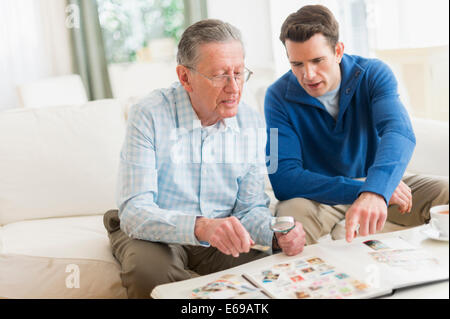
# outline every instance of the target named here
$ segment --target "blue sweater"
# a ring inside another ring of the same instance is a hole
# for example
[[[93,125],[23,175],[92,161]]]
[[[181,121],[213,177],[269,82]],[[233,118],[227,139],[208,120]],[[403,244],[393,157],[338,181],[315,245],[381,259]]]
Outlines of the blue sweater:
[[[358,56],[344,55],[340,65],[341,71],[341,78],[338,119],[335,121],[318,99],[310,96],[299,84],[294,74],[289,71],[268,88],[265,99],[265,115],[268,133],[274,128],[278,128],[278,169],[269,175],[275,195],[280,201],[298,197],[306,198],[330,205],[353,203],[361,192],[372,192],[383,196],[387,204],[400,181],[415,148],[415,138],[409,117],[399,98],[396,79],[388,66],[379,60],[362,58]],[[273,160],[274,154],[270,154],[270,149],[277,149],[269,137],[266,152]],[[365,181],[354,180],[365,177]]]

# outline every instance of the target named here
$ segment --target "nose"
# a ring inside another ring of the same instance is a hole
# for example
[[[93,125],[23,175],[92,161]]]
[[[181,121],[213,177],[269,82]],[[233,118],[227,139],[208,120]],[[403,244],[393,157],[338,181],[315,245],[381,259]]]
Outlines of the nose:
[[[233,76],[229,76],[227,79],[227,83],[225,87],[225,89],[229,92],[237,92],[239,91],[239,87],[238,80]]]
[[[304,70],[304,78],[307,80],[313,80],[316,75],[315,67],[311,65],[305,65]]]

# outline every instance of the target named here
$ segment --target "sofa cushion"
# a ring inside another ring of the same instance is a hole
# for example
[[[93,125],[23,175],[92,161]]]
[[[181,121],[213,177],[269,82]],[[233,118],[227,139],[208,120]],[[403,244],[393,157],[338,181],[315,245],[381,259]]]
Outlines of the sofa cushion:
[[[416,148],[407,169],[408,172],[422,174],[448,176],[449,174],[449,123],[447,122],[426,119],[412,118],[412,122],[416,138]]]
[[[42,218],[102,214],[108,210],[116,207],[115,196],[116,173],[119,159],[119,155],[125,132],[125,123],[122,106],[117,100],[100,100],[80,106],[63,106],[38,109],[23,109],[0,112],[0,225],[18,221]]]
[[[106,230],[103,225],[103,216],[84,216],[80,217],[54,218],[12,223],[0,228],[0,297],[7,298],[127,298],[126,289],[122,286],[120,276],[120,267],[112,254]]]

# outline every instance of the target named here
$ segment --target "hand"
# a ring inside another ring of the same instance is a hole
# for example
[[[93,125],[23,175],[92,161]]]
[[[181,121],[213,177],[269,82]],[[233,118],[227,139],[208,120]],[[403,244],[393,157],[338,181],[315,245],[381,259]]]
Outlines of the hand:
[[[194,231],[195,235],[199,241],[207,241],[211,246],[215,247],[225,254],[228,255],[232,254],[234,257],[238,257],[240,253],[246,253],[250,251],[251,246],[255,244],[247,231],[236,217],[232,216],[232,217],[225,218],[211,219],[203,217],[197,218]]]
[[[298,254],[302,252],[304,248],[306,241],[305,232],[304,232],[302,224],[296,221],[295,223],[295,227],[286,234],[280,233],[275,233],[276,239],[277,237],[278,244],[284,253],[289,256],[293,256]]]
[[[411,211],[412,205],[412,196],[411,189],[402,181],[401,180],[399,184],[397,187],[391,197],[390,202],[389,200],[389,205],[394,205],[394,204],[399,206],[399,210],[401,214],[408,213],[412,212]]]
[[[383,197],[377,194],[369,192],[363,192],[351,206],[346,213],[346,238],[347,242],[351,242],[356,235],[357,226],[360,225],[359,234],[363,236],[370,234],[374,234],[383,229],[387,216],[387,206]]]

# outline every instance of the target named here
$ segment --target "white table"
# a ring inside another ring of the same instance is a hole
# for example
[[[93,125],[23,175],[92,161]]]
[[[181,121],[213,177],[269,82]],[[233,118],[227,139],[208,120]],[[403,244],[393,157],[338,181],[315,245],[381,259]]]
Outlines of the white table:
[[[151,294],[152,298],[159,299],[185,299],[189,298],[193,289],[200,287],[226,274],[240,274],[251,271],[254,267],[260,267],[268,264],[285,262],[296,257],[290,257],[280,253],[242,265],[215,273],[179,282],[161,285],[156,287]],[[414,245],[424,248],[433,254],[440,257],[440,261],[448,268],[449,262],[449,243],[430,239],[422,233],[422,229],[428,226],[421,226],[391,233],[386,233],[369,236],[372,239],[380,239],[393,236],[397,236],[401,237]],[[407,288],[395,291],[393,295],[387,296],[382,298],[397,299],[449,299],[449,280],[441,282],[428,284],[420,286]],[[314,245],[305,247],[303,254],[305,255],[314,250]]]

